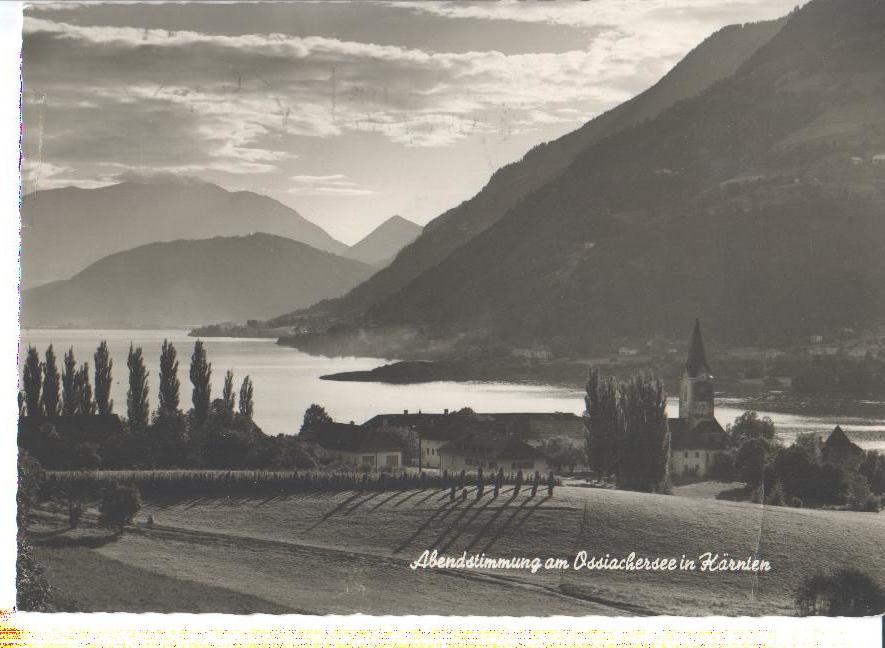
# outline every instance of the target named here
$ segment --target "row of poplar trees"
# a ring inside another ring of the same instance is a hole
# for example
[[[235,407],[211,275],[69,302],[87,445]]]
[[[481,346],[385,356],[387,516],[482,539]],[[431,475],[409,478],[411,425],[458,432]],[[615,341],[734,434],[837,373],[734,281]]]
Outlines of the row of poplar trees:
[[[95,352],[94,391],[90,381],[89,362],[77,366],[72,347],[64,355],[62,373],[57,369],[57,359],[52,344],[48,347],[42,361],[36,348],[29,346],[23,370],[22,390],[19,394],[19,417],[45,417],[52,418],[63,415],[108,415],[113,413],[114,401],[110,398],[113,366],[106,341],[102,341]],[[148,372],[145,366],[142,348],[130,345],[127,361],[129,376],[127,398],[127,415],[131,429],[142,431],[148,427],[150,413]],[[160,359],[157,419],[180,415],[180,383],[178,376],[177,352],[173,344],[164,339]],[[198,426],[207,420],[211,406],[211,380],[212,366],[207,360],[206,349],[199,339],[194,345],[189,374],[193,388],[192,399],[194,421]],[[239,414],[251,419],[254,411],[252,382],[248,374],[242,381],[239,391]],[[236,406],[233,371],[227,370],[221,400],[225,410],[233,414]]]
[[[620,488],[649,492],[668,492],[670,487],[669,474],[670,444],[666,408],[666,395],[662,381],[650,373],[644,372],[622,380],[609,376],[602,377],[597,368],[591,368],[586,386],[585,413],[586,441],[589,464],[592,469],[606,476],[613,476]]]

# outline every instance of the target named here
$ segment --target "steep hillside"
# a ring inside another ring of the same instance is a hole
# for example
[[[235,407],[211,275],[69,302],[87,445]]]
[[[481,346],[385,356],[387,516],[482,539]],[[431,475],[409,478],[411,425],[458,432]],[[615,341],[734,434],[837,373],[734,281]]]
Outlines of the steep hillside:
[[[412,280],[444,259],[459,246],[490,226],[527,196],[566,169],[578,154],[589,146],[628,127],[653,117],[669,106],[683,99],[695,96],[717,81],[730,75],[754,52],[780,29],[782,20],[756,24],[726,27],[704,41],[656,84],[636,97],[592,120],[579,129],[554,141],[537,146],[526,154],[523,159],[498,170],[479,194],[443,214],[428,224],[419,238],[402,250],[392,264],[339,300],[319,304],[310,311],[316,314],[326,313],[338,317],[356,316],[409,284]]]
[[[182,240],[150,244],[103,258],[68,280],[54,282],[24,291],[22,297],[22,322],[24,326],[47,325],[68,325],[91,326],[112,324],[136,326],[181,325],[199,322],[243,320],[250,316],[268,317],[292,304],[307,304],[342,293],[371,274],[373,269],[365,264],[317,250],[302,243],[276,236],[260,233],[242,237],[220,237],[203,240]]]
[[[265,232],[299,241],[318,249],[340,255],[347,247],[290,208],[270,198],[249,192],[230,192],[210,183],[124,182],[96,189],[65,188],[35,192],[24,197],[22,208],[22,277],[25,287],[60,279],[66,279],[104,256],[152,242],[249,234],[253,232]]]
[[[402,248],[414,241],[421,234],[422,228],[413,222],[398,216],[393,216],[384,222],[366,236],[343,253],[343,256],[376,266],[381,267],[388,265]]]
[[[644,339],[657,332],[680,337],[693,317],[701,316],[715,340],[736,343],[787,342],[800,335],[841,326],[868,326],[882,321],[885,308],[885,166],[871,163],[874,155],[885,150],[885,3],[878,0],[815,0],[793,14],[780,32],[732,75],[696,98],[679,102],[658,116],[589,147],[562,174],[528,196],[500,220],[392,297],[369,308],[368,320],[375,325],[410,325],[435,338],[462,335],[519,342],[563,336],[575,350],[609,349],[618,338]]]

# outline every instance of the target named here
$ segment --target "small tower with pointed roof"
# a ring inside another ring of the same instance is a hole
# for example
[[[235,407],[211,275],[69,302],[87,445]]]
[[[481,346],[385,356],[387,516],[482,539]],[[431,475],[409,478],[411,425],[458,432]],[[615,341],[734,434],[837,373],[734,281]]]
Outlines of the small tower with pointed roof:
[[[689,429],[694,427],[699,422],[714,419],[714,400],[713,377],[708,366],[700,329],[699,320],[696,319],[691,339],[684,373],[682,377],[679,404],[679,417],[688,421]]]

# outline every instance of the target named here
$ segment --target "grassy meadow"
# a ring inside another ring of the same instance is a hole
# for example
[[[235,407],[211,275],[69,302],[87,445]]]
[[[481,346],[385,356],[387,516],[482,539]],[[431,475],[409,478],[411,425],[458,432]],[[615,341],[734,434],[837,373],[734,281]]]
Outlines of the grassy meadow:
[[[239,609],[255,612],[301,611],[311,613],[551,615],[620,614],[745,615],[794,614],[793,591],[805,575],[852,565],[885,582],[880,546],[885,535],[885,514],[783,508],[714,499],[714,487],[688,489],[683,497],[563,486],[549,499],[543,489],[533,499],[526,488],[515,498],[509,486],[494,500],[488,489],[478,501],[472,488],[466,501],[449,502],[448,495],[436,489],[305,494],[259,498],[199,498],[172,504],[147,501],[136,519],[136,527],[117,539],[96,540],[92,510],[79,531],[64,531],[61,515],[43,517],[41,524],[55,527],[36,539],[38,556],[47,565],[50,579],[58,573],[70,608],[144,611],[171,608],[185,610],[197,596],[201,611]],[[426,548],[457,557],[463,551],[497,557],[562,557],[571,561],[577,551],[622,557],[632,552],[644,557],[696,557],[705,551],[745,558],[750,555],[771,561],[768,574],[681,572],[666,573],[556,570],[414,571],[408,567]],[[104,578],[112,578],[117,565],[121,578],[133,584],[169,581],[169,589],[157,588],[157,599],[121,595],[106,603],[94,598]],[[149,514],[155,522],[150,529],[143,524]],[[200,596],[187,588],[206,588]]]

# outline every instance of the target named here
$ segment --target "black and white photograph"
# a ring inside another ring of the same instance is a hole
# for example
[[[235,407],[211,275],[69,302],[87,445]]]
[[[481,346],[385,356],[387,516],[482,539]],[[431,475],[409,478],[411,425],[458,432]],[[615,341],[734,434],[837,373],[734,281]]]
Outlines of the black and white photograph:
[[[885,610],[885,2],[878,0],[317,1],[307,2],[30,2],[23,6],[21,53],[20,303],[17,353],[17,611],[487,617],[879,617]]]

